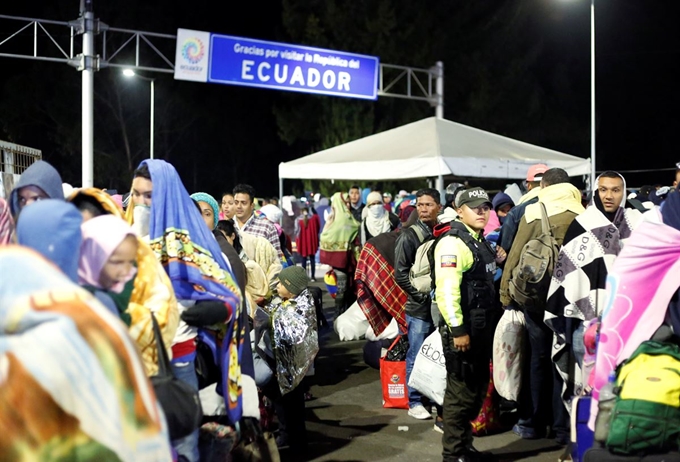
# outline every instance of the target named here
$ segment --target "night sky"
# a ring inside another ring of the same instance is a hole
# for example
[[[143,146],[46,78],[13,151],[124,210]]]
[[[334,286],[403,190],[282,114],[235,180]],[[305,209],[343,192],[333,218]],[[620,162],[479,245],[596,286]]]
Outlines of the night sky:
[[[598,170],[658,170],[651,173],[625,173],[629,186],[658,183],[670,184],[674,173],[670,170],[680,159],[676,139],[680,126],[678,113],[680,70],[680,29],[676,26],[680,15],[680,3],[676,0],[596,0],[597,138]],[[179,148],[168,156],[180,172],[189,191],[204,190],[216,195],[242,181],[253,184],[261,196],[278,194],[277,168],[279,162],[294,159],[313,152],[314,140],[289,145],[280,139],[272,105],[298,101],[277,91],[201,83],[174,82],[171,75],[159,75],[156,84],[156,98],[168,98],[168,92],[180,92],[190,101],[205,108],[178,141]],[[537,8],[541,15],[527,33],[544,47],[540,61],[531,68],[536,84],[546,88],[559,78],[562,68],[576,96],[569,103],[570,131],[559,136],[544,133],[540,122],[531,122],[531,126],[505,126],[491,115],[479,121],[475,126],[582,157],[588,157],[590,150],[590,16],[588,0],[525,0],[526,8]],[[94,2],[95,15],[113,27],[174,34],[178,27],[274,41],[285,41],[281,2],[212,2],[205,0],[172,2],[142,1]],[[65,181],[78,185],[80,177],[78,158],[69,164],[56,154],[55,141],[38,126],[28,131],[12,132],[4,122],[5,114],[0,114],[0,138],[41,149],[45,158],[61,170]],[[5,85],[13,76],[22,75],[48,88],[59,84],[50,78],[51,70],[64,65],[0,58],[3,71],[0,76],[0,98],[16,97],[16,88]],[[69,0],[58,2],[18,2],[0,8],[2,14],[60,20],[77,19],[78,1]],[[465,123],[455,79],[449,78],[446,82],[445,118]],[[148,111],[148,88],[141,84],[127,104],[140,104],[139,112]],[[125,189],[129,185],[95,176],[97,185]],[[11,23],[2,20],[0,30],[3,38],[13,32]],[[424,66],[428,63],[385,60],[392,64]],[[451,57],[444,62],[447,70],[459,64]],[[104,74],[114,72],[107,68],[95,76],[99,86]],[[422,116],[435,115],[425,103]],[[346,51],[371,54],[365,49],[344,49]],[[95,126],[95,138],[102,135],[102,127]],[[28,110],[25,126],[34,121]],[[74,69],[71,76],[78,82],[80,77]],[[79,92],[72,103],[79,107]],[[455,44],[438,44],[444,50]],[[466,2],[452,1],[453,8]],[[547,106],[553,111],[559,111],[559,106]],[[379,106],[380,102],[361,103]],[[426,8],[428,2],[417,2]],[[311,98],[329,97],[300,95]]]

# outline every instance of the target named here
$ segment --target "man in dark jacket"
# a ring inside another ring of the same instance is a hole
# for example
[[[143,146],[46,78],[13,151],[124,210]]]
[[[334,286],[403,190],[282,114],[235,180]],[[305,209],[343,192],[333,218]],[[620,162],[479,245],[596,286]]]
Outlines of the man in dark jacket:
[[[361,190],[358,185],[354,185],[349,189],[348,194],[350,202],[350,211],[357,222],[362,222],[362,212],[365,206],[362,201],[361,194]]]
[[[432,238],[432,229],[436,223],[437,217],[441,207],[439,191],[429,188],[419,190],[416,195],[416,207],[419,219],[414,225],[402,230],[396,242],[395,255],[395,278],[398,285],[406,292],[408,296],[405,308],[409,345],[406,361],[407,383],[412,371],[416,356],[426,338],[434,331],[435,327],[431,313],[431,298],[429,294],[421,293],[412,286],[409,279],[409,273],[414,263],[418,247],[424,242]],[[409,415],[417,419],[423,420],[431,418],[431,413],[423,406],[421,393],[409,387]]]

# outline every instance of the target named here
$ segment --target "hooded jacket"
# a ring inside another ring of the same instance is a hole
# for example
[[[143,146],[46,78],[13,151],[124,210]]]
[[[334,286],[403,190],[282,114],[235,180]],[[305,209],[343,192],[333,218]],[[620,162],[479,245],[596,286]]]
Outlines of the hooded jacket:
[[[82,235],[81,230],[82,216],[75,206],[62,200],[49,199],[26,206],[20,215],[17,224],[17,239],[19,244],[34,249],[56,265],[67,276],[76,284],[78,280],[78,265]]]
[[[538,201],[545,205],[550,227],[557,244],[561,246],[567,231],[575,217],[584,211],[581,201],[581,193],[571,183],[560,183],[541,189],[538,195]],[[524,215],[521,220],[515,239],[506,261],[501,281],[500,298],[503,306],[510,306],[513,302],[508,291],[512,270],[518,265],[524,246],[532,239],[539,236],[542,230],[539,204],[535,203],[527,206]]]
[[[9,202],[12,215],[16,217],[20,210],[18,193],[21,188],[28,186],[36,186],[43,190],[48,197],[52,199],[64,199],[64,195],[62,185],[62,180],[59,174],[55,168],[45,161],[39,160],[30,166],[21,176],[19,181],[15,186],[11,193]]]

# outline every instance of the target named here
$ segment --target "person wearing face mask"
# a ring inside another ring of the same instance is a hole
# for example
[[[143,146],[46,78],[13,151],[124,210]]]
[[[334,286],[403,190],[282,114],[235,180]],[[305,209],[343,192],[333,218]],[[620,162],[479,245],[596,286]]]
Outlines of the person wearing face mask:
[[[585,326],[603,314],[606,296],[605,283],[608,274],[628,238],[641,221],[642,215],[638,210],[626,207],[626,181],[618,172],[606,171],[597,178],[591,200],[585,211],[574,219],[567,230],[558,258],[548,294],[545,322],[554,332],[552,354],[552,359],[558,372],[564,381],[562,396],[567,412],[571,409],[566,404],[574,394],[579,395],[584,386],[588,365],[584,366],[585,347],[583,342]]]
[[[229,421],[237,422],[243,414],[243,396],[251,396],[249,383],[241,379],[242,389],[236,389],[243,365],[243,377],[250,376],[253,361],[245,362],[249,355],[238,349],[239,340],[245,337],[247,324],[242,322],[241,292],[215,238],[206,226],[184,186],[177,171],[171,164],[159,159],[146,159],[135,171],[131,191],[131,204],[125,217],[139,236],[147,236],[151,248],[170,279],[178,304],[180,321],[172,346],[172,371],[176,377],[198,390],[198,381],[195,370],[196,342],[199,327],[232,333],[223,338],[220,368],[220,391],[224,399]],[[198,440],[198,429],[187,436],[173,441],[173,446],[180,456],[192,462],[199,461]],[[238,318],[238,329],[232,331],[234,324]]]
[[[399,217],[387,210],[384,206],[381,194],[376,191],[372,191],[367,198],[367,204],[362,213],[363,217],[361,229],[361,242],[362,246],[370,239],[380,234],[393,231],[398,227],[400,222]]]

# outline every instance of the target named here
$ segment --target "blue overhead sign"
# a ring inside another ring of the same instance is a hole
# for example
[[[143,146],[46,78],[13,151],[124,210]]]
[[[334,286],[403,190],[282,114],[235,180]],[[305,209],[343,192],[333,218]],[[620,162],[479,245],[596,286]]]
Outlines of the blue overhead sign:
[[[374,57],[309,47],[214,34],[209,34],[209,44],[204,44],[196,38],[200,32],[181,30],[184,34],[182,42],[178,36],[175,78],[190,80],[200,80],[209,82],[329,95],[373,100],[377,98],[379,59]],[[194,62],[199,50],[199,41],[207,59],[204,72],[195,71],[198,66]],[[183,76],[180,69],[187,69],[197,75]]]

